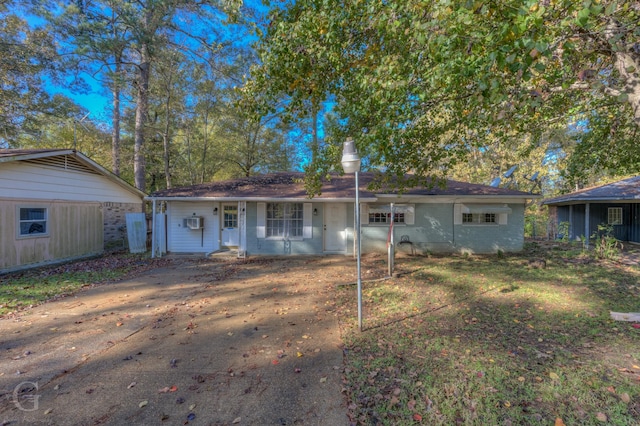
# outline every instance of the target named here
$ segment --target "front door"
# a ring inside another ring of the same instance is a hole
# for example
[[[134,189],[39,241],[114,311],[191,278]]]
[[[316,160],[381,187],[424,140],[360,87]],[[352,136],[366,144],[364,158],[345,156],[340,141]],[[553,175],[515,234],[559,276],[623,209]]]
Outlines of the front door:
[[[238,206],[236,202],[232,204],[222,204],[222,245],[228,247],[239,247],[238,215]]]
[[[324,250],[327,252],[346,252],[347,245],[346,230],[346,204],[342,203],[337,203],[333,204],[324,204]]]

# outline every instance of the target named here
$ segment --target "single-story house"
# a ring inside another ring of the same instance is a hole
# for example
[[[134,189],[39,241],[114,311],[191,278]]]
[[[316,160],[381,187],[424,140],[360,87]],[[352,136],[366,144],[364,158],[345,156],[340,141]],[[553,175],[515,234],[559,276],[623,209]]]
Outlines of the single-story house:
[[[70,149],[0,149],[0,271],[4,272],[98,254],[111,244],[122,244],[126,222],[125,214],[131,212],[143,212],[143,193],[82,154]]]
[[[605,185],[584,189],[544,200],[542,205],[548,205],[550,209],[550,217],[555,225],[561,229],[560,224],[564,222],[568,224],[568,237],[573,240],[591,236],[598,232],[598,225],[609,225],[613,226],[614,236],[619,240],[640,243],[640,175]]]
[[[354,252],[355,196],[354,175],[334,175],[322,184],[322,194],[309,199],[303,185],[304,173],[287,172],[256,176],[157,191],[149,196],[154,214],[152,251],[154,256],[166,253],[210,253],[227,249],[237,249],[240,255],[319,254],[337,253],[350,254]],[[360,173],[361,237],[362,253],[386,252],[391,228],[398,247],[410,245],[417,253],[436,252],[458,252],[481,253],[510,252],[522,250],[524,241],[524,212],[527,201],[540,196],[519,191],[448,180],[446,188],[428,187],[407,189],[401,193],[368,190],[369,185],[376,173]]]

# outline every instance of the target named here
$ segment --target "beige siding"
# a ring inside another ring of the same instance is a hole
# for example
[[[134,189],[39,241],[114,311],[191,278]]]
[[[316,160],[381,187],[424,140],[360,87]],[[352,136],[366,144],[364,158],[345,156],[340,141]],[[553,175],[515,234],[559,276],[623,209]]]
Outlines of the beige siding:
[[[121,186],[98,174],[57,168],[20,162],[2,164],[0,171],[0,193],[2,197],[13,198],[45,199],[77,201],[92,201],[126,203],[142,203],[141,198],[133,193],[126,190]]]
[[[0,204],[0,270],[9,270],[28,265],[43,264],[100,253],[103,251],[103,214],[101,204],[94,202],[81,203],[77,202],[36,202],[32,200],[15,200],[3,200]],[[17,236],[18,218],[17,214],[20,207],[46,207],[48,216],[48,235],[32,237],[21,237]]]

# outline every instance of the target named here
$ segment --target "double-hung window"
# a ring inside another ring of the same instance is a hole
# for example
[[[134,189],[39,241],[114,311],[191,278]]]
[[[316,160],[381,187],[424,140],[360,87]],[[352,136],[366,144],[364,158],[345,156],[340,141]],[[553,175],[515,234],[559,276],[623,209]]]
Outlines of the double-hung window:
[[[48,213],[47,208],[25,207],[19,207],[19,236],[23,237],[28,236],[48,235]]]
[[[608,210],[608,224],[611,225],[622,225],[623,223],[623,211],[622,207],[609,207]]]
[[[303,203],[267,203],[266,208],[266,237],[299,238],[303,237]]]

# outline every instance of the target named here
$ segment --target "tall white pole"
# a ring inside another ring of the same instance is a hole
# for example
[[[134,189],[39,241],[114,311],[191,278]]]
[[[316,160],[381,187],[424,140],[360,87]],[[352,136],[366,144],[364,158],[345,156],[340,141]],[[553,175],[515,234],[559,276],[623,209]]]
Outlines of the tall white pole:
[[[358,327],[359,331],[362,331],[362,291],[361,268],[361,225],[359,195],[359,172],[355,170],[355,220],[357,244],[356,243],[357,253],[357,292],[358,314]]]

